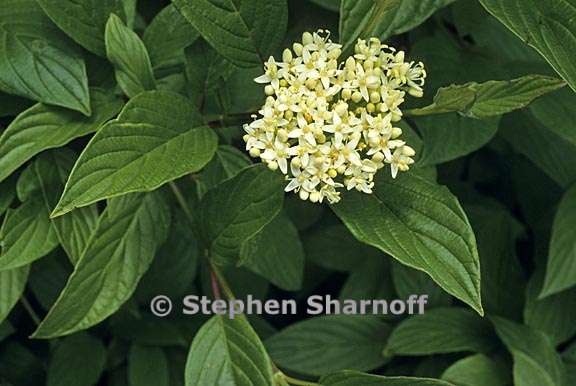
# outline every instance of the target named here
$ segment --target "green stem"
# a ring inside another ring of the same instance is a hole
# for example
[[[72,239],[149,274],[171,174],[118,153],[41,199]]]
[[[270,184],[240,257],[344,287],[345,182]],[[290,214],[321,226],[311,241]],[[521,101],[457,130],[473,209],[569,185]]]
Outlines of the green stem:
[[[194,224],[192,213],[182,193],[179,188],[175,182],[171,181],[169,185],[176,198],[178,202],[191,224]]]
[[[301,386],[320,386],[320,384],[313,382],[305,381],[296,379],[288,376],[284,374],[284,378],[289,384]]]
[[[221,271],[220,268],[213,263],[211,263],[211,267],[212,271],[216,277],[220,286],[226,297],[230,300],[234,300],[235,296],[229,285],[226,280]]]
[[[41,322],[41,320],[30,304],[26,297],[23,295],[20,300],[23,306],[30,316],[36,325],[37,327]]]

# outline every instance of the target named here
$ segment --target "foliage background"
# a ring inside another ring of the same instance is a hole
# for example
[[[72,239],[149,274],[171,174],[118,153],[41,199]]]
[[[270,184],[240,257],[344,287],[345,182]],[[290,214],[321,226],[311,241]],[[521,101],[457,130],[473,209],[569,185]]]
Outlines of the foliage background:
[[[174,0],[170,2],[141,0],[3,0],[0,6],[0,212],[4,222],[0,231],[0,376],[1,386],[180,385],[258,385],[315,384],[349,386],[378,385],[567,385],[576,384],[576,130],[576,2],[572,0],[377,0],[295,0]],[[263,102],[262,88],[251,80],[262,73],[261,62],[317,28],[329,29],[346,48],[359,37],[379,36],[426,65],[429,75],[424,99],[412,103],[401,125],[419,156],[412,172],[393,181],[380,175],[374,196],[367,198],[351,192],[335,207],[309,204],[283,194],[281,177],[261,166],[253,166],[242,150],[242,126]],[[409,317],[298,316],[237,319],[173,316],[163,319],[152,316],[147,305],[159,293],[177,300],[187,294],[212,295],[215,283],[224,295],[304,299],[314,293],[347,299],[400,298],[425,292],[431,299],[426,315]]]

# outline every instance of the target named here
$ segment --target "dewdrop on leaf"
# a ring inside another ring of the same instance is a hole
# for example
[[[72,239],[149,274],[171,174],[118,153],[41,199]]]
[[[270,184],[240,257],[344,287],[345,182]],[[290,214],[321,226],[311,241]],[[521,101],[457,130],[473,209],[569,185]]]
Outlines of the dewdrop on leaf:
[[[281,171],[287,178],[286,192],[295,192],[303,201],[338,203],[342,189],[354,189],[367,194],[373,193],[375,173],[389,165],[391,175],[395,178],[398,172],[407,171],[414,162],[415,151],[402,140],[402,130],[393,124],[402,118],[401,106],[407,96],[422,97],[426,74],[423,63],[405,62],[406,54],[386,45],[376,38],[367,40],[358,39],[352,56],[341,59],[342,45],[330,41],[330,31],[319,30],[313,33],[305,32],[301,40],[283,51],[281,63],[270,57],[264,66],[264,74],[256,78],[256,82],[265,85],[266,102],[250,124],[244,125],[246,149],[252,157],[261,159],[270,169]]]

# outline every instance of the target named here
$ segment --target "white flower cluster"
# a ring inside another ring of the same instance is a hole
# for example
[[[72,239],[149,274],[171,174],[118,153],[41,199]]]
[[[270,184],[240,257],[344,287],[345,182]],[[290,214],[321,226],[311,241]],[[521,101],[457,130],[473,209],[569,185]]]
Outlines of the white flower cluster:
[[[252,123],[244,125],[246,148],[252,157],[258,157],[273,170],[280,169],[289,181],[285,190],[297,192],[301,199],[316,202],[328,201],[334,203],[340,200],[339,188],[356,189],[365,193],[372,193],[374,174],[386,164],[390,164],[393,178],[399,171],[406,171],[413,162],[415,151],[400,139],[403,130],[393,125],[402,118],[401,106],[407,91],[411,96],[422,97],[426,73],[422,63],[406,62],[404,53],[381,43],[379,39],[359,40],[355,46],[355,54],[342,62],[337,61],[341,54],[341,45],[331,42],[328,30],[314,33],[304,32],[301,43],[294,43],[293,48],[284,50],[281,62],[276,62],[272,56],[265,64],[265,74],[255,79],[256,83],[265,83],[266,102]]]

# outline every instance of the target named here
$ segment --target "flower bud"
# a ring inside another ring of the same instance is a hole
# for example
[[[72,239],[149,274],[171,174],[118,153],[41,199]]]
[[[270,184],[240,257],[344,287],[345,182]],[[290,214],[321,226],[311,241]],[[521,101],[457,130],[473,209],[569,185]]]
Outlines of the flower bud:
[[[255,158],[259,157],[261,153],[260,149],[256,148],[251,148],[249,151],[250,156],[254,158]]]
[[[301,44],[297,42],[293,44],[293,49],[294,53],[298,56],[302,56],[303,48],[302,44]]]
[[[318,203],[316,202],[320,201],[321,196],[320,192],[316,191],[312,191],[314,192],[311,192],[309,198],[312,203]]]
[[[352,57],[348,57],[345,64],[345,68],[350,71],[354,71],[356,66],[355,59]]]
[[[402,147],[402,154],[408,157],[411,157],[415,155],[416,154],[414,149],[409,146],[406,145]]]
[[[419,98],[423,96],[423,91],[421,88],[411,87],[408,92],[411,95],[415,97]]]
[[[336,48],[334,49],[333,49],[329,52],[328,57],[332,59],[336,59],[340,56],[342,52],[340,48]]]
[[[283,52],[282,56],[283,60],[283,62],[288,63],[290,63],[291,62],[293,58],[292,53],[290,49],[286,48]]]
[[[278,169],[278,165],[276,161],[269,161],[267,165],[269,169],[274,171]]]
[[[307,45],[313,43],[313,37],[311,33],[309,32],[304,32],[302,35],[302,43],[303,45]]]
[[[350,99],[352,95],[352,91],[349,89],[343,89],[341,95],[342,99],[346,100]]]
[[[300,190],[299,195],[300,199],[305,201],[308,200],[309,196],[309,192],[308,192],[304,190]]]
[[[370,102],[374,103],[378,103],[380,100],[380,93],[376,91],[372,91],[370,94]]]
[[[288,139],[288,134],[286,130],[284,129],[279,129],[277,133],[277,138],[282,142],[286,142]]]
[[[344,174],[346,170],[346,166],[345,165],[341,165],[337,168],[337,172],[340,174]]]
[[[275,91],[273,87],[270,85],[266,85],[264,89],[266,95],[269,96],[274,95]]]
[[[348,111],[348,104],[344,102],[340,102],[335,108],[334,110],[340,117],[347,115]]]
[[[397,122],[401,120],[402,116],[402,114],[397,112],[391,112],[391,121],[393,122]]]
[[[328,170],[328,174],[331,178],[335,178],[337,175],[338,174],[336,170],[334,169],[330,169]]]
[[[352,101],[356,103],[359,103],[362,99],[363,98],[361,93],[357,91],[355,91],[352,95]]]
[[[393,127],[392,130],[392,136],[391,134],[392,139],[395,139],[401,136],[402,134],[402,129],[398,127]]]
[[[372,160],[379,163],[380,162],[382,162],[385,158],[384,154],[382,152],[378,152],[373,155]]]
[[[366,107],[366,109],[369,113],[373,113],[375,110],[375,105],[372,103],[368,103]]]

